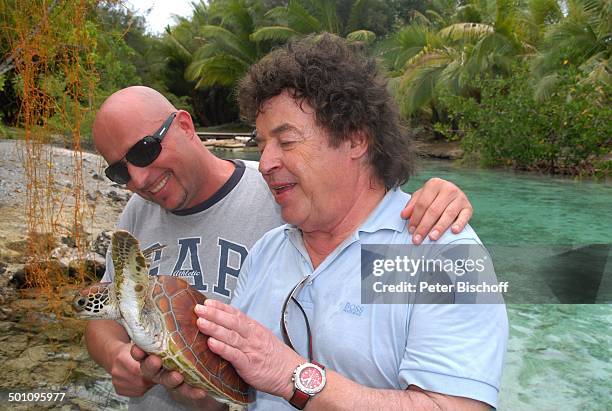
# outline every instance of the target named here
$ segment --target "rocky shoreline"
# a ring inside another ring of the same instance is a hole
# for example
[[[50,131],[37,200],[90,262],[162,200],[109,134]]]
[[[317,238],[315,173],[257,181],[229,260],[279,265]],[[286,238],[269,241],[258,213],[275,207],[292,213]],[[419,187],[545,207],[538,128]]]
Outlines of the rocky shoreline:
[[[24,141],[0,140],[0,360],[3,365],[0,375],[0,409],[30,410],[34,409],[89,410],[125,408],[125,399],[115,395],[108,374],[90,359],[82,340],[85,322],[72,317],[71,300],[77,290],[84,285],[75,276],[77,262],[84,259],[88,278],[98,278],[104,271],[104,255],[109,239],[109,231],[114,227],[119,214],[130,196],[129,192],[101,177],[104,161],[100,156],[84,152],[80,161],[83,184],[84,203],[79,204],[83,214],[78,236],[74,230],[75,201],[72,195],[74,191],[75,155],[74,151],[45,145],[35,160],[41,167],[36,172],[53,182],[48,188],[51,224],[41,224],[37,239],[28,238],[27,184],[24,163],[26,153]],[[32,242],[43,244],[49,252],[49,259],[63,278],[49,278],[49,285],[44,288],[29,288],[26,278],[30,265],[37,263],[28,255]],[[8,394],[50,392],[66,393],[61,401],[18,401],[19,396],[12,396],[12,402]],[[85,244],[80,250],[75,246],[78,240]]]

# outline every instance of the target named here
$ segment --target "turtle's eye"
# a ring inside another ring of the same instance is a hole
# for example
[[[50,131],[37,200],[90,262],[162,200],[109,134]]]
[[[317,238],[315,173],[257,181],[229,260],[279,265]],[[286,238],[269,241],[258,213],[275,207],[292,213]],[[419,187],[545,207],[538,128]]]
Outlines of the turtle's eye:
[[[85,308],[86,309],[87,300],[86,298],[81,296],[73,300],[73,306],[74,310],[78,312],[82,312]]]

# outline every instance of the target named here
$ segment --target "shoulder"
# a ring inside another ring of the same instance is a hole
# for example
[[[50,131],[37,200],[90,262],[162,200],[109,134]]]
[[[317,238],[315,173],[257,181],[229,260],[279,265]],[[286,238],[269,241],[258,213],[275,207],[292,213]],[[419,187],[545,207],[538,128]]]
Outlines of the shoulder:
[[[246,167],[253,170],[258,171],[259,166],[259,162],[258,161],[246,160],[239,160],[244,163]]]
[[[462,231],[456,234],[452,232],[450,228],[445,231],[440,238],[436,241],[432,241],[428,239],[422,243],[425,244],[482,244],[481,240],[478,236],[473,228],[469,224],[464,227]]]

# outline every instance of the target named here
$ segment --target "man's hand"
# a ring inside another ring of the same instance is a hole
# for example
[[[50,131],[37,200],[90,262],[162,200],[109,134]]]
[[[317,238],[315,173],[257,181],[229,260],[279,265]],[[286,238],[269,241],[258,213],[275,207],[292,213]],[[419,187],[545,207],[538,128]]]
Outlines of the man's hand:
[[[139,397],[143,395],[154,385],[152,381],[144,377],[141,373],[139,362],[135,361],[130,353],[131,347],[131,343],[124,343],[116,352],[113,356],[114,358],[109,372],[112,377],[112,382],[116,392],[120,395],[130,397]]]
[[[111,375],[114,388],[119,395],[131,397],[138,397],[143,395],[154,385],[151,381],[144,378],[140,371],[140,364],[131,357],[130,352],[132,344],[124,328],[114,320],[90,320],[87,326],[85,336],[87,348],[92,358],[96,363],[100,365]]]
[[[204,305],[196,305],[195,311],[198,316],[197,325],[201,332],[210,336],[208,343],[210,349],[231,363],[242,378],[255,389],[288,399],[293,393],[292,373],[297,366],[307,361],[292,350],[282,342],[268,329],[235,308],[215,300],[207,299]]]
[[[428,180],[422,188],[413,193],[410,200],[400,215],[405,219],[409,219],[409,231],[413,236],[413,244],[420,244],[428,233],[432,241],[437,240],[452,224],[452,232],[456,234],[462,230],[471,218],[473,212],[473,208],[467,197],[454,183],[438,178],[433,178]]]
[[[154,383],[163,385],[167,390],[172,399],[182,404],[194,409],[202,408],[209,409],[213,408],[206,408],[212,404],[218,404],[212,399],[206,396],[206,392],[202,389],[194,387],[184,382],[184,378],[179,372],[166,370],[162,366],[162,361],[160,357],[155,355],[148,355],[141,349],[134,344],[131,351],[131,355],[135,361],[139,364],[142,375]]]

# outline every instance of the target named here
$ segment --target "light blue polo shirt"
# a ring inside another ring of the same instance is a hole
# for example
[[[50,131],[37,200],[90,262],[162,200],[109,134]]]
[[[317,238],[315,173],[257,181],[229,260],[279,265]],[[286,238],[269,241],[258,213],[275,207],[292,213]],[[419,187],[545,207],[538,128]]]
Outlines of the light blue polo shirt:
[[[508,334],[508,323],[504,305],[416,304],[361,304],[361,244],[412,244],[406,222],[398,216],[410,197],[398,188],[390,191],[357,231],[339,246],[314,270],[303,242],[300,229],[290,224],[269,231],[253,246],[241,270],[232,304],[270,329],[281,340],[280,322],[282,305],[292,288],[305,276],[310,274],[311,278],[297,297],[308,317],[313,338],[314,360],[358,383],[372,388],[405,389],[411,384],[433,392],[476,399],[496,407]],[[307,357],[307,343],[306,326],[296,305],[291,303],[289,307],[289,333],[300,355]],[[248,409],[267,410],[293,410],[292,406],[282,398],[258,391],[255,403]],[[460,233],[455,235],[448,231],[435,243],[481,243],[472,228],[468,226]]]

